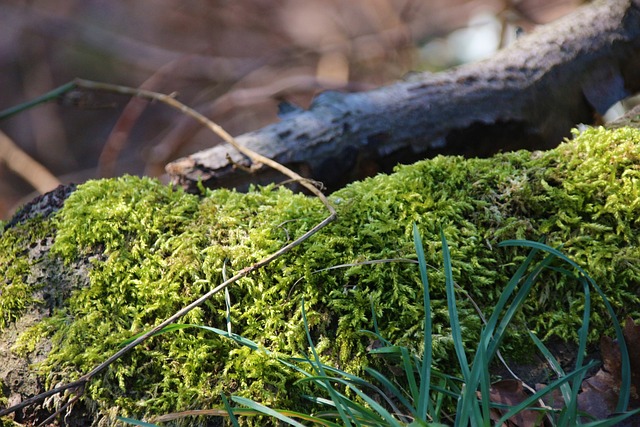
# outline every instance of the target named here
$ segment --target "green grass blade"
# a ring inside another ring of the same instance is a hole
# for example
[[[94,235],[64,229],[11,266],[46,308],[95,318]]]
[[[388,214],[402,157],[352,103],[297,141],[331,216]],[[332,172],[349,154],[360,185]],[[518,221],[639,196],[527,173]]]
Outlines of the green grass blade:
[[[395,399],[406,408],[412,415],[412,416],[416,417],[416,411],[410,401],[406,399],[403,392],[393,383],[386,377],[382,374],[375,370],[371,368],[365,368],[365,371],[376,380],[387,390],[392,394],[393,399]],[[401,412],[397,409],[393,409],[399,412]]]
[[[558,377],[562,377],[566,376],[566,374],[556,359],[537,336],[536,336],[530,331],[528,331],[530,337],[536,346],[543,355],[551,368],[555,373]],[[572,392],[569,384],[565,383],[559,386],[565,405],[572,399]]]
[[[244,397],[232,396],[232,400],[237,403],[248,407],[256,410],[264,414],[278,419],[292,426],[297,427],[305,427],[305,426],[292,418],[282,414],[277,411],[266,406],[260,404]]]
[[[488,369],[489,365],[488,361],[486,358],[486,344],[481,342],[477,351],[478,357],[473,361],[479,363],[481,368],[478,382],[479,381],[481,396],[481,404],[483,420],[490,420],[490,401],[491,403],[490,394],[490,377]],[[483,338],[487,339],[490,337],[485,337]]]
[[[259,345],[253,341],[236,334],[230,334],[226,331],[217,328],[200,325],[188,325],[188,326],[196,328],[215,333],[222,336],[229,338],[235,341],[239,344],[247,347],[253,350],[261,349]],[[269,350],[262,348],[263,352],[264,350],[266,354],[273,354]]]
[[[444,233],[441,228],[440,235],[442,244],[446,294],[452,337],[455,351],[463,377],[464,383],[461,397],[458,402],[457,415],[455,422],[455,426],[467,426],[469,421],[478,420],[481,418],[480,410],[475,394],[478,384],[472,382],[469,365],[463,345],[461,328],[457,310],[450,252],[448,246]]]
[[[501,315],[511,296],[517,286],[525,275],[537,252],[536,250],[531,250],[524,262],[519,267],[507,284],[498,301],[485,327],[484,331],[488,336],[493,336]],[[492,347],[488,349],[488,358],[492,358],[498,346],[492,345]]]
[[[419,396],[419,392],[414,373],[413,365],[411,362],[411,357],[407,348],[405,347],[401,347],[402,363],[404,371],[409,387],[410,394],[413,401],[417,403]]]
[[[586,353],[586,349],[588,341],[588,334],[591,315],[591,297],[589,284],[583,276],[580,280],[583,286],[585,302],[582,325],[578,332],[579,340],[579,346],[576,361],[576,368],[581,367]]]
[[[541,398],[577,376],[581,376],[598,363],[594,361],[570,373],[563,377],[557,379],[541,390],[530,396],[517,405],[511,407],[507,413],[503,415],[501,419],[496,422],[495,425],[501,425],[517,413],[526,409],[535,403]]]
[[[200,325],[190,324],[171,324],[164,328],[153,334],[153,336],[159,335],[187,328],[196,328],[216,333],[217,334],[231,339],[242,345],[250,348],[253,350],[257,350],[260,348],[258,344],[237,334],[230,334],[226,331],[217,328]],[[132,342],[140,336],[144,335],[144,331],[120,343],[120,346],[123,347]],[[263,349],[268,354],[272,353],[266,349]]]
[[[553,255],[549,255],[543,259],[525,279],[500,321],[494,332],[493,339],[489,345],[487,358],[488,357],[490,361],[495,355],[509,325],[514,317],[525,301],[536,281],[539,275],[555,258]]]
[[[377,338],[378,339],[386,345],[390,344],[384,339],[380,333],[380,331],[375,310],[374,301],[372,295],[370,298],[370,302],[372,318],[373,325],[374,329],[374,333]]]
[[[336,404],[336,408],[340,414],[342,420],[347,427],[351,426],[351,420],[353,420],[357,426],[359,424],[348,407],[341,404],[342,400],[332,386],[328,380],[325,384],[326,389],[332,399]],[[301,302],[301,308],[304,327],[311,350],[319,372],[321,376],[326,376],[324,369],[322,368],[322,364],[317,353],[311,337],[304,304],[304,297]]]
[[[470,372],[469,366],[465,351],[463,347],[461,328],[456,305],[455,291],[450,253],[444,233],[441,228],[440,233],[441,238],[444,262],[445,282],[448,308],[455,352],[459,362],[463,377],[467,382]]]
[[[375,409],[371,409],[355,401],[336,391],[336,393],[341,398],[339,399],[332,398],[334,407],[338,410],[339,405],[349,409],[350,419],[357,424],[362,421],[369,424],[378,425],[384,421],[379,411],[377,414]],[[344,385],[354,390],[357,390],[364,394],[359,388],[350,381],[341,378],[331,377],[332,376],[324,377],[319,376],[312,378],[306,378],[298,381],[298,382],[319,381],[336,382]]]
[[[431,308],[426,261],[421,237],[416,224],[414,222],[413,229],[414,243],[417,255],[421,280],[423,287],[423,302],[424,322],[423,345],[423,355],[419,377],[420,381],[417,404],[417,419],[426,420],[430,394],[432,355],[432,329]]]
[[[339,369],[325,365],[322,365],[325,371],[334,373],[342,377],[347,381],[362,388],[367,388],[372,390],[387,402],[391,408],[398,413],[401,412],[390,398],[379,387],[357,376],[345,372]],[[318,377],[311,377],[299,380],[295,383],[302,382],[315,381],[320,379]],[[373,370],[369,370],[379,375],[379,378],[384,378],[382,375]],[[386,383],[391,384],[388,379]],[[398,398],[403,398],[401,394]],[[369,368],[365,368],[366,371]],[[335,378],[334,376],[329,378]]]
[[[577,369],[583,365],[586,350],[591,310],[591,299],[589,285],[585,278],[581,277],[579,282],[583,285],[584,299],[584,308],[582,324],[578,332],[579,338],[579,344],[577,352],[575,368]],[[578,396],[584,376],[579,376],[574,379],[571,388],[572,392],[570,400],[565,401],[566,409],[566,426],[572,426],[578,423]]]
[[[239,427],[239,425],[238,421],[228,400],[224,394],[221,394],[221,398],[224,406],[227,411],[230,420],[233,426],[234,427]]]
[[[490,419],[489,412],[490,401],[489,397],[490,379],[488,371],[488,366],[498,349],[508,325],[523,303],[540,271],[552,261],[553,257],[549,256],[535,268],[533,272],[526,276],[525,275],[536,254],[536,250],[532,250],[508,283],[493,311],[488,322],[483,329],[470,374],[466,380],[465,387],[459,403],[459,411],[462,415],[461,424],[482,420],[486,423]],[[480,387],[482,397],[479,408],[475,392]],[[510,303],[511,295],[525,278],[516,295]],[[502,312],[509,302],[509,308],[500,320]]]
[[[632,416],[640,413],[640,408],[614,416],[605,420],[599,420],[584,424],[581,424],[581,427],[609,427],[617,425],[626,419]]]
[[[434,423],[440,423],[440,414],[442,410],[444,403],[444,399],[447,393],[437,392],[435,399],[435,404],[430,413]],[[432,390],[437,391],[438,387],[443,389],[447,387],[447,381],[445,378],[441,378],[439,383],[437,387],[432,387]]]
[[[402,424],[392,415],[388,411],[369,396],[351,384],[347,382],[345,382],[348,387],[353,391],[371,407],[374,411],[382,417],[382,421],[387,423],[383,425],[388,425],[394,427],[402,427]]]
[[[580,272],[602,299],[611,318],[620,350],[621,358],[621,377],[622,381],[620,389],[620,394],[616,408],[616,412],[625,412],[630,398],[631,374],[629,355],[626,343],[622,329],[618,321],[614,310],[605,294],[593,279],[576,263],[561,252],[547,245],[538,242],[526,241],[518,241],[508,240],[498,244],[498,246],[525,246],[545,251],[556,256],[566,262]]]

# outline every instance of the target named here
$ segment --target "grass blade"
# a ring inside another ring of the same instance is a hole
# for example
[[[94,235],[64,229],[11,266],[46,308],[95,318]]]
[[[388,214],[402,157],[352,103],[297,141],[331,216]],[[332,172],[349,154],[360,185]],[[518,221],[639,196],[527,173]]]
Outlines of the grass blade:
[[[470,421],[481,419],[480,409],[475,395],[478,385],[477,381],[472,380],[470,370],[463,343],[460,323],[457,310],[450,252],[448,246],[444,233],[441,228],[440,233],[442,244],[445,279],[445,284],[452,337],[457,358],[458,359],[464,382],[462,394],[458,401],[457,414],[455,422],[455,426],[468,426]]]
[[[556,359],[537,336],[536,336],[530,331],[528,331],[530,337],[536,346],[543,355],[551,368],[555,373],[558,377],[562,377],[566,376],[566,374]],[[570,386],[565,383],[559,386],[565,405],[572,399],[572,394]]]
[[[640,408],[614,416],[605,420],[600,420],[580,425],[582,427],[609,427],[619,425],[619,423],[632,416],[640,413]]]
[[[432,354],[432,329],[431,308],[428,277],[426,267],[426,262],[422,240],[415,222],[413,226],[414,243],[417,255],[421,280],[423,287],[424,334],[423,337],[423,354],[421,367],[419,376],[420,380],[417,405],[417,418],[426,421],[430,394]]]
[[[493,335],[493,339],[489,345],[488,356],[488,361],[492,359],[497,351],[507,329],[512,320],[526,299],[535,283],[539,275],[556,257],[552,255],[548,255],[543,259],[525,279],[521,287],[511,302],[508,309],[503,316]]]
[[[228,401],[228,400],[224,394],[221,394],[221,398],[224,406],[227,411],[230,420],[233,426],[234,427],[239,427],[239,424],[237,419],[233,411],[233,409],[230,405]]]
[[[554,255],[566,262],[577,270],[589,283],[602,299],[611,318],[620,350],[621,358],[621,377],[622,381],[620,389],[620,394],[616,408],[616,412],[626,412],[630,398],[631,374],[629,355],[625,339],[620,325],[617,319],[615,312],[608,299],[602,290],[590,276],[576,263],[561,252],[547,245],[538,242],[528,241],[518,241],[508,240],[498,244],[498,246],[525,246],[538,249]]]
[[[443,249],[444,266],[445,278],[446,294],[453,340],[455,350],[465,382],[468,381],[470,372],[469,366],[465,351],[463,347],[462,333],[457,311],[455,295],[455,291],[450,253],[444,233],[441,228],[440,233]]]
[[[411,357],[407,348],[405,347],[401,347],[402,362],[405,374],[409,387],[411,397],[415,403],[419,398],[418,386],[417,385],[414,373],[413,365],[411,362]]]
[[[380,383],[385,389],[389,390],[393,397],[395,399],[403,405],[412,415],[412,416],[416,417],[415,409],[409,401],[405,397],[403,392],[394,384],[386,377],[377,371],[371,368],[365,368],[366,372]],[[400,412],[397,408],[393,408],[398,412]]]
[[[570,373],[563,377],[557,379],[541,390],[530,396],[517,405],[513,406],[503,417],[494,424],[497,425],[501,425],[507,421],[507,420],[521,411],[526,409],[538,401],[542,397],[556,389],[563,384],[571,380],[575,377],[584,375],[588,369],[589,369],[598,363],[594,361]]]
[[[582,366],[585,357],[591,310],[591,301],[589,285],[585,278],[581,276],[580,281],[583,286],[584,298],[584,310],[582,324],[578,332],[579,338],[579,344],[576,357],[576,369]],[[572,384],[570,400],[565,402],[566,408],[566,421],[565,425],[569,426],[576,425],[578,421],[578,396],[584,376],[579,376],[574,379]]]
[[[304,425],[293,419],[287,416],[282,414],[275,410],[246,398],[235,396],[231,396],[232,400],[237,403],[248,407],[256,410],[266,415],[274,417],[295,427],[305,427]]]
[[[341,404],[342,400],[331,385],[329,381],[324,381],[325,387],[331,398],[336,404],[336,408],[340,414],[342,420],[347,427],[351,426],[350,418],[358,425],[358,423],[348,407]],[[304,297],[301,302],[302,317],[305,330],[310,347],[319,372],[321,376],[326,377],[325,371],[317,353],[311,337],[304,304]],[[348,417],[346,412],[350,415]]]

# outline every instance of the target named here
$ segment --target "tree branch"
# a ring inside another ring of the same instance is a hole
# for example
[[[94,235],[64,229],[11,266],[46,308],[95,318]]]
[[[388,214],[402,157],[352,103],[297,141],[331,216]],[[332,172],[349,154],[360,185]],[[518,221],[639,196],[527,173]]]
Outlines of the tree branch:
[[[439,74],[420,74],[406,81],[370,91],[350,94],[327,92],[318,95],[308,110],[294,111],[284,116],[281,122],[237,137],[239,143],[334,189],[348,181],[390,169],[399,162],[410,162],[442,153],[486,156],[501,150],[551,148],[558,144],[576,123],[593,123],[596,113],[603,114],[611,105],[640,89],[640,0],[613,0],[587,5],[561,20],[539,28],[486,61],[467,65]],[[244,187],[250,182],[269,182],[280,177],[253,163],[226,143],[169,163],[167,170],[174,182],[193,190],[199,181],[210,187]],[[253,168],[256,174],[248,175],[239,171],[235,164]]]

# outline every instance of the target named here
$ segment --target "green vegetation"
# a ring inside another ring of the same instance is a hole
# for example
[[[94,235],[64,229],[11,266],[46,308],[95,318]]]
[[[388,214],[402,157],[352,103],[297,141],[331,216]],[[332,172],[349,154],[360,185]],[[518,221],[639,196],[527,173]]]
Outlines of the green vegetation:
[[[6,325],[18,319],[23,313],[26,308],[33,304],[41,303],[39,292],[44,284],[33,279],[30,273],[35,269],[40,261],[37,257],[38,247],[34,242],[40,242],[53,233],[51,224],[38,218],[34,218],[24,223],[22,227],[9,229],[5,231],[0,231],[0,274],[4,279],[0,284],[0,330],[4,329]]]
[[[397,372],[386,375],[374,369],[366,368],[367,375],[375,379],[375,384],[323,363],[311,339],[303,300],[302,315],[311,353],[301,358],[276,358],[281,364],[303,375],[297,383],[313,383],[322,395],[305,395],[309,401],[327,409],[313,413],[269,408],[248,398],[232,396],[232,400],[241,406],[231,407],[224,394],[221,398],[233,426],[239,426],[238,417],[264,414],[296,427],[302,427],[301,420],[315,425],[331,427],[356,425],[378,427],[426,426],[441,427],[443,422],[459,426],[501,425],[514,416],[528,410],[528,414],[516,422],[520,425],[542,425],[544,419],[548,425],[568,427],[580,425],[585,418],[591,427],[613,426],[640,410],[627,411],[631,393],[631,366],[622,329],[600,288],[584,270],[557,250],[537,242],[515,240],[504,242],[502,246],[530,247],[532,251],[509,281],[482,332],[474,357],[461,345],[454,346],[462,378],[449,375],[432,368],[431,338],[432,326],[428,275],[421,238],[414,224],[414,238],[423,290],[424,327],[423,338],[424,349],[422,357],[412,353],[405,347],[393,345],[380,334],[373,306],[372,315],[375,332],[366,332],[380,341],[380,348],[372,349],[370,353],[394,358]],[[579,346],[573,371],[567,374],[540,340],[530,332],[531,338],[559,377],[546,387],[508,405],[492,399],[490,366],[511,321],[535,286],[541,272],[547,269],[554,269],[583,287],[585,292],[583,324],[579,331]],[[622,350],[621,371],[622,384],[616,384],[617,407],[615,416],[593,421],[581,411],[586,404],[578,398],[587,370],[597,363],[592,361],[583,365],[591,314],[591,291],[598,293],[606,305]],[[454,341],[461,344],[461,333],[447,241],[442,234],[443,255],[448,307]],[[259,347],[255,342],[220,329],[197,325],[177,324],[164,328],[159,334],[195,327],[212,332],[253,350],[274,354]],[[557,392],[564,403],[559,409],[541,408],[539,400]],[[155,426],[150,423],[119,417],[121,421],[140,426]],[[537,251],[546,255],[542,261],[535,263]],[[341,389],[349,390],[356,398],[349,398]],[[171,414],[179,419],[190,416],[186,414]]]
[[[330,266],[363,261],[415,257],[411,224],[416,223],[424,239],[426,264],[441,265],[440,227],[450,243],[451,272],[457,284],[487,311],[499,302],[502,286],[527,256],[514,248],[496,248],[505,239],[546,240],[588,270],[610,300],[619,317],[640,315],[639,281],[640,131],[627,128],[617,130],[591,129],[554,150],[542,153],[515,152],[484,159],[441,157],[398,168],[396,173],[355,183],[331,196],[339,219],[288,254],[230,288],[232,331],[278,354],[303,354],[309,346],[299,308],[303,297],[310,334],[324,363],[357,375],[366,367],[380,362],[367,356],[368,337],[358,331],[372,328],[371,304],[381,325],[381,337],[422,355],[424,307],[418,302],[423,289],[414,263],[387,263],[326,270]],[[51,384],[72,379],[105,359],[122,341],[154,325],[223,280],[223,268],[229,274],[246,267],[304,233],[326,215],[319,201],[272,186],[241,194],[228,190],[208,191],[203,198],[172,189],[150,179],[127,177],[91,182],[79,186],[55,217],[30,226],[56,235],[50,256],[64,260],[70,270],[80,260],[91,259],[90,286],[79,290],[39,328],[52,339],[54,348],[40,370]],[[195,334],[179,331],[172,335],[156,337],[113,365],[101,378],[90,385],[88,395],[102,415],[117,407],[119,415],[137,417],[218,406],[220,393],[251,398],[267,406],[299,409],[306,405],[294,375],[274,358],[201,331]],[[528,341],[528,330],[575,340],[582,321],[585,291],[563,275],[545,271],[535,292],[525,301],[504,345]],[[433,363],[444,371],[454,369],[450,357],[455,354],[443,270],[433,269],[430,274]],[[5,230],[0,239],[0,273],[5,277],[0,305],[5,322],[14,320],[22,311],[15,301],[5,302],[5,288],[26,281],[30,273],[20,266],[28,259],[15,249],[18,237],[37,240],[41,235],[25,236],[24,226]],[[459,290],[460,343],[466,348],[477,348],[481,323],[464,294]],[[181,321],[222,328],[226,317],[224,298],[221,294]],[[593,341],[612,327],[601,299],[594,299],[589,339]]]

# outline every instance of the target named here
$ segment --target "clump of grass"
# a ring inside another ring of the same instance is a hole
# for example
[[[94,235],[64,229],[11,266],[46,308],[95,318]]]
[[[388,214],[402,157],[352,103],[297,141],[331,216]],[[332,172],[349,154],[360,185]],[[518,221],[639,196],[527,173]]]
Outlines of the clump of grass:
[[[523,410],[539,411],[541,425],[544,418],[551,425],[561,427],[581,425],[596,427],[612,426],[640,411],[627,411],[630,395],[630,362],[621,327],[607,298],[595,281],[578,265],[558,250],[542,243],[523,240],[508,240],[499,245],[529,248],[530,252],[507,284],[483,329],[476,349],[472,353],[464,348],[461,327],[458,315],[450,253],[444,233],[440,232],[448,309],[452,334],[460,375],[450,375],[433,368],[431,336],[432,332],[431,309],[427,268],[421,237],[414,224],[413,233],[423,291],[424,320],[423,353],[421,357],[402,346],[393,345],[381,335],[372,306],[374,331],[363,331],[382,345],[369,353],[392,358],[400,364],[402,381],[371,368],[364,369],[375,383],[323,363],[312,340],[303,300],[301,311],[311,355],[301,357],[284,358],[272,354],[279,362],[301,375],[298,384],[312,383],[321,393],[317,395],[304,395],[314,406],[325,408],[310,414],[281,409],[273,409],[247,398],[231,395],[231,400],[239,406],[232,406],[225,395],[221,396],[225,409],[216,411],[217,416],[226,413],[234,426],[239,426],[238,416],[268,416],[292,426],[317,425],[330,427],[339,426],[488,426],[492,424],[491,409],[500,408],[503,415],[494,425],[501,425]],[[557,376],[549,385],[518,404],[510,407],[492,402],[490,398],[491,375],[489,369],[512,320],[533,288],[542,271],[550,269],[574,279],[582,288],[584,296],[584,309],[575,366],[572,372],[566,374],[548,349],[533,333],[529,332],[530,338],[546,359]],[[584,416],[578,409],[578,392],[586,374],[597,362],[584,363],[590,321],[592,289],[601,297],[611,317],[621,352],[622,379],[615,417],[581,424]],[[252,350],[269,352],[250,340],[231,332],[207,326],[180,324],[163,329],[162,333],[193,327],[216,333]],[[556,410],[536,405],[542,397],[555,391],[560,391],[564,402],[564,409]],[[154,424],[120,417],[121,421],[143,426]],[[447,409],[455,406],[455,414],[448,413]],[[542,261],[535,262],[540,254],[544,255]]]

